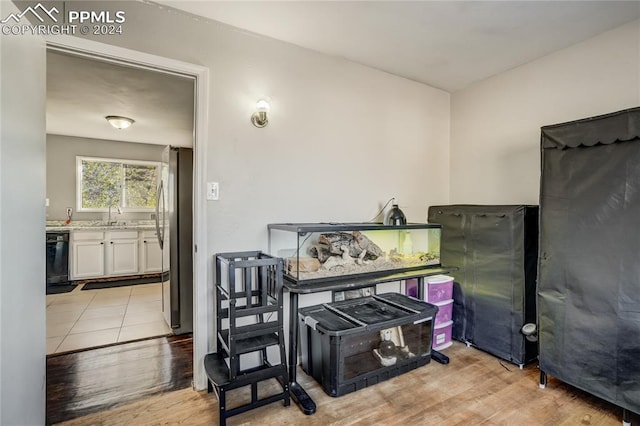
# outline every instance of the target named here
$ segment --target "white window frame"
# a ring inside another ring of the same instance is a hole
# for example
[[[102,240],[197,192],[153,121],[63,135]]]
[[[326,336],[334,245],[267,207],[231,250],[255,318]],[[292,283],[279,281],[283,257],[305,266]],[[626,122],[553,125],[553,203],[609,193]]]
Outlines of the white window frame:
[[[82,165],[82,161],[108,162],[124,164],[152,166],[156,167],[156,188],[159,184],[161,179],[161,162],[148,161],[142,160],[137,160],[110,158],[80,156],[76,156],[76,211],[81,212],[108,212],[109,208],[108,207],[100,208],[86,208],[82,206],[82,188],[83,182]],[[119,206],[123,212],[151,212],[155,211],[155,208],[135,208]],[[124,191],[124,184],[122,188]]]

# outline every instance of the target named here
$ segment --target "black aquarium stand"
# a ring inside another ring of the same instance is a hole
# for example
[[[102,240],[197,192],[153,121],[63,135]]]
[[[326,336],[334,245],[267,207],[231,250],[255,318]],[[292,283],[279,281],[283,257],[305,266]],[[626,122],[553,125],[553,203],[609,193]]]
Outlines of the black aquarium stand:
[[[458,268],[450,267],[431,267],[418,270],[373,277],[353,278],[346,280],[335,279],[329,282],[309,283],[300,283],[285,276],[284,287],[289,290],[290,295],[289,318],[289,388],[292,399],[300,408],[305,415],[313,415],[316,411],[316,404],[301,385],[297,381],[297,362],[299,327],[298,320],[298,303],[299,295],[330,291],[340,291],[353,290],[373,286],[384,283],[412,279],[418,279],[418,299],[424,300],[424,277],[450,273]],[[443,364],[449,364],[449,358],[439,352],[432,350],[432,359]]]

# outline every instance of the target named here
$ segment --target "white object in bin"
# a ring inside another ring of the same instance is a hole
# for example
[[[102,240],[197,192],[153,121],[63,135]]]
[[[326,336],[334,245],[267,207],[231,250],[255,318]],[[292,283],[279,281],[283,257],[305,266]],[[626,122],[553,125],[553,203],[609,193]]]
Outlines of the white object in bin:
[[[313,330],[317,330],[316,325],[317,327],[318,322],[319,321],[310,316],[305,316],[304,319],[304,323],[308,326],[312,328]]]
[[[432,344],[432,348],[442,347],[444,345],[451,342],[451,333],[452,329],[453,321],[448,321],[434,327],[433,339]]]
[[[434,324],[436,327],[441,324],[452,321],[453,305],[454,299],[450,299],[440,302],[433,302],[434,305],[438,306],[438,312],[437,312]]]
[[[426,301],[431,303],[445,301],[453,298],[453,277],[442,275],[434,275],[436,276],[426,277]]]

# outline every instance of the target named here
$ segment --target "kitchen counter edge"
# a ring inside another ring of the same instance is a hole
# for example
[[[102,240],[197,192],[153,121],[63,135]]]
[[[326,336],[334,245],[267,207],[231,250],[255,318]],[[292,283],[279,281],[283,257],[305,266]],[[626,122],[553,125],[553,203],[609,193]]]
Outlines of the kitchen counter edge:
[[[155,226],[151,225],[133,225],[93,226],[81,226],[68,225],[64,226],[46,226],[46,231],[58,231],[56,232],[65,231],[98,231],[121,230],[156,230]]]

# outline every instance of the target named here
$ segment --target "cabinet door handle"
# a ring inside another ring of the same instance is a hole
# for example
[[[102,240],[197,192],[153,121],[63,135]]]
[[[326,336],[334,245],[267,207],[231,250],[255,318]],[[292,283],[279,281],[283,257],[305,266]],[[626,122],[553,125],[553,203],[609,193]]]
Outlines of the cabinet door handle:
[[[104,242],[100,242],[101,245],[104,245]]]
[[[110,241],[110,244],[113,244],[113,241]]]
[[[142,242],[146,244],[148,242],[145,240]]]

